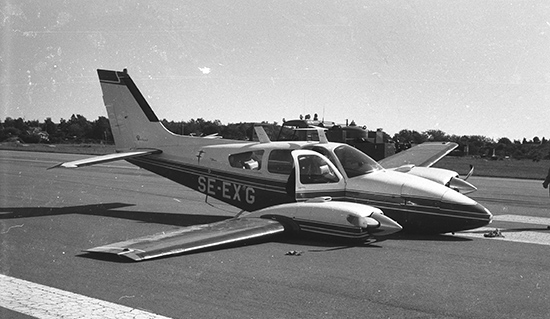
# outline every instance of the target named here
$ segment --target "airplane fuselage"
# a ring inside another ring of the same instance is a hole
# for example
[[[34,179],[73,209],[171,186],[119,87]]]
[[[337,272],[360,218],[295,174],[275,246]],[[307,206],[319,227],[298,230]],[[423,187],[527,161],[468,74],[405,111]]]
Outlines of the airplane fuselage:
[[[127,160],[132,163],[183,185],[246,211],[255,211],[276,205],[325,196],[330,196],[333,200],[359,203],[373,206],[382,210],[384,214],[399,223],[405,231],[437,233],[452,232],[484,226],[491,221],[492,216],[485,208],[469,198],[442,185],[413,175],[385,170],[378,167],[364,174],[354,173],[349,167],[345,168],[335,151],[347,146],[338,143],[294,142],[250,143],[244,142],[220,145],[200,146],[182,156],[178,149],[164,148],[162,154]],[[289,152],[299,149],[311,149],[323,154],[332,161],[344,178],[342,183],[314,183],[294,186],[295,182],[292,178],[294,166]]]

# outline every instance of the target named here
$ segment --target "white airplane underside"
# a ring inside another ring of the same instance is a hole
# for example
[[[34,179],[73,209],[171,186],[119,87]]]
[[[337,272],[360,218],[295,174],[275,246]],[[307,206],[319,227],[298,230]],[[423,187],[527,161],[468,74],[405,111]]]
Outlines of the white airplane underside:
[[[484,226],[491,222],[492,216],[488,210],[473,200],[439,182],[407,173],[386,169],[366,155],[345,144],[327,142],[321,129],[319,142],[271,142],[261,127],[257,128],[258,142],[192,137],[175,135],[164,128],[126,71],[98,70],[101,85],[118,153],[60,164],[53,167],[73,168],[118,160],[123,160],[214,198],[240,208],[243,212],[232,218],[212,224],[190,226],[154,235],[88,249],[90,253],[116,254],[136,261],[195,251],[201,249],[284,233],[309,233],[356,240],[379,239],[402,230],[414,232],[441,233],[458,231]]]

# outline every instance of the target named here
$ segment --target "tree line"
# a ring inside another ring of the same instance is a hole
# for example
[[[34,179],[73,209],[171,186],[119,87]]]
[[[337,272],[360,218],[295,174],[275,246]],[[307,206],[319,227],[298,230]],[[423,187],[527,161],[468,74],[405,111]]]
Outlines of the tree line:
[[[25,120],[21,118],[13,119],[8,117],[2,122],[0,122],[0,142],[9,141],[17,141],[25,143],[49,143],[53,144],[70,143],[98,143],[105,142],[112,143],[113,139],[108,118],[101,116],[96,121],[88,121],[84,116],[73,114],[69,120],[60,119],[59,123],[54,123],[51,118],[47,118],[42,122],[35,120]]]
[[[479,135],[450,135],[440,130],[429,130],[422,132],[411,130],[403,129],[392,137],[384,132],[384,142],[394,143],[397,151],[409,148],[414,145],[429,141],[456,142],[459,146],[453,155],[464,156],[477,156],[498,159],[512,158],[517,159],[528,159],[536,161],[543,159],[550,159],[550,142],[544,137],[535,137],[531,139],[513,140],[503,137],[497,140]],[[11,141],[26,143],[49,143],[53,144],[72,143],[113,143],[113,138],[108,119],[102,116],[93,121],[89,121],[83,115],[72,115],[68,120],[60,119],[59,123],[54,123],[50,117],[41,122],[34,120],[15,119],[8,117],[0,124],[0,142]],[[215,134],[228,139],[247,140],[253,137],[253,127],[259,123],[232,123],[225,125],[218,120],[212,121],[199,118],[186,121],[174,121],[162,120],[163,125],[170,131],[176,134],[200,136]],[[262,122],[261,124],[271,138],[276,140],[280,127],[276,122],[270,123]]]
[[[459,146],[453,153],[460,156],[469,155],[474,156],[485,157],[493,159],[505,159],[509,158],[518,159],[529,159],[535,161],[539,161],[542,159],[550,159],[550,142],[544,137],[540,138],[536,136],[532,139],[512,140],[506,137],[502,137],[497,140],[479,135],[449,135],[440,130],[428,130],[424,132],[420,132],[404,129],[394,135],[393,139],[397,148],[407,148],[413,145],[429,141],[456,142]]]

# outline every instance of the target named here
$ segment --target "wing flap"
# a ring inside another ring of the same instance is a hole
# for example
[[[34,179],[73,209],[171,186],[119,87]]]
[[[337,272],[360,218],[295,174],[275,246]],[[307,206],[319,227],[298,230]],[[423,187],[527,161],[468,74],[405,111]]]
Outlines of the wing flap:
[[[386,168],[396,168],[404,165],[408,165],[412,164],[416,166],[425,167],[429,167],[433,165],[457,147],[458,147],[458,144],[453,142],[427,142],[418,145],[406,150],[385,158],[379,161],[379,164]]]
[[[116,153],[104,155],[83,159],[67,162],[60,163],[47,169],[51,169],[60,167],[69,168],[76,168],[84,166],[88,166],[98,164],[120,160],[132,158],[142,156],[161,153],[162,151],[155,149],[145,149],[141,150],[131,151],[126,152]]]
[[[188,252],[196,250],[245,240],[279,233],[284,231],[284,227],[277,221],[259,218],[233,218],[210,224],[206,224],[186,227],[167,232],[160,233],[89,249],[85,252],[114,254],[132,259],[138,261]]]

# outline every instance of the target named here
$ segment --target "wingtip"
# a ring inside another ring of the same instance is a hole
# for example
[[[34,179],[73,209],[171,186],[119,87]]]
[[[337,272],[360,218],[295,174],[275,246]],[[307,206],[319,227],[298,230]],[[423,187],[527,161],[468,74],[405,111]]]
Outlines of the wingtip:
[[[51,167],[47,168],[47,170],[63,167],[64,168],[78,168],[78,165],[71,164],[67,162],[63,162],[61,163],[60,163]]]
[[[138,255],[138,251],[126,248],[107,246],[101,246],[83,250],[83,252],[95,255],[114,256],[126,259],[124,260],[139,261],[146,259]]]
[[[63,165],[63,161],[62,163],[57,164],[51,167],[47,168],[47,170],[49,170],[61,167]]]

